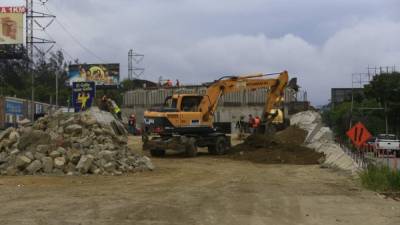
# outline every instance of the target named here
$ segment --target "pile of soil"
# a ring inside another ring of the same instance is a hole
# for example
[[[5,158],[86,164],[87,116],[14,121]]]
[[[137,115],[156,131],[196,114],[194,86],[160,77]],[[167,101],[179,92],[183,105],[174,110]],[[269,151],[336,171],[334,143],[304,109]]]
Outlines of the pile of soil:
[[[243,143],[232,147],[228,157],[238,160],[246,160],[257,163],[272,164],[292,164],[303,165],[318,164],[324,160],[324,154],[316,152],[312,149],[306,147],[302,145],[308,132],[296,127],[292,126],[273,135],[256,134],[249,136]]]

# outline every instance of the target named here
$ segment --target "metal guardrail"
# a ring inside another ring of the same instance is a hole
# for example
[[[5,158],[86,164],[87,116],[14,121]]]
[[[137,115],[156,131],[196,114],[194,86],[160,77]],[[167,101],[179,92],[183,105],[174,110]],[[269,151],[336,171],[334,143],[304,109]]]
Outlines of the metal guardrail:
[[[400,171],[400,158],[389,156],[389,157],[381,154],[375,149],[371,146],[366,146],[361,149],[357,150],[354,150],[350,148],[345,144],[341,141],[337,140],[338,143],[345,153],[349,156],[356,162],[359,167],[364,169],[368,167],[370,165],[379,165],[386,166],[391,169],[394,170]]]

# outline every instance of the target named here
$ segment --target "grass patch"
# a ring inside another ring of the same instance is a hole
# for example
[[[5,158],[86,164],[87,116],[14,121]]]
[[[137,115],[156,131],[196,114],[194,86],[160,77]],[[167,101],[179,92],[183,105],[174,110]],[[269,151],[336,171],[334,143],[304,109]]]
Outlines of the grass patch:
[[[363,186],[371,190],[379,192],[396,192],[400,191],[400,171],[394,171],[389,168],[385,166],[380,166],[370,165],[367,169],[360,173],[361,182]]]

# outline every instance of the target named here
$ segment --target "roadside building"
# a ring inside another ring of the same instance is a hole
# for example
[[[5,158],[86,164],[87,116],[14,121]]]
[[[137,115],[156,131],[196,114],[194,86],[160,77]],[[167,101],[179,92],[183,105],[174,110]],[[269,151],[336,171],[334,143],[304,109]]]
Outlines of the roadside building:
[[[32,108],[31,101],[29,100],[13,97],[0,96],[0,129],[4,129],[13,126],[17,126],[17,122],[26,118],[30,120],[31,110]],[[39,102],[35,102],[34,106],[34,110],[35,118],[38,118],[49,112],[51,108],[49,104]]]
[[[351,101],[353,96],[356,98],[363,97],[364,95],[363,88],[332,88],[331,91],[331,107],[332,109],[337,105],[343,102],[347,101]]]

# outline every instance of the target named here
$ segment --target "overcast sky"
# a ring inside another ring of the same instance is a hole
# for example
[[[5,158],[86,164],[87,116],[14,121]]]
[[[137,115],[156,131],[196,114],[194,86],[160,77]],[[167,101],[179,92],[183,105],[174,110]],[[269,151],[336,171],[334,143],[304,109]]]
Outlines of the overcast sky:
[[[368,65],[373,66],[400,65],[400,0],[394,0],[217,0],[49,0],[46,9],[39,4],[35,4],[36,10],[54,13],[57,17],[58,23],[54,23],[46,30],[57,43],[56,47],[65,49],[72,57],[87,63],[99,63],[103,62],[120,63],[122,77],[127,77],[127,53],[130,48],[145,55],[144,61],[138,66],[145,67],[144,79],[157,80],[160,75],[165,78],[178,79],[183,83],[198,83],[212,80],[224,75],[233,75],[245,73],[262,72],[267,73],[288,70],[290,75],[298,77],[299,84],[308,91],[309,99],[316,105],[327,103],[330,96],[330,87],[351,87],[351,74],[357,72],[365,72]],[[18,0],[0,0],[1,5],[23,5],[26,1]],[[81,46],[64,30],[62,26],[83,45],[104,61],[98,59]]]

